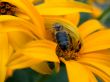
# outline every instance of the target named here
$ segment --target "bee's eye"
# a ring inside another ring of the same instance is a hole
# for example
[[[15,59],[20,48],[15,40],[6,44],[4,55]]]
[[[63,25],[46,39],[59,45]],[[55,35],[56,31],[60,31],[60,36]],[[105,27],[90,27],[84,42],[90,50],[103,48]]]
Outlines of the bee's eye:
[[[55,23],[53,26],[56,31],[58,31],[62,29],[62,25],[58,23]]]

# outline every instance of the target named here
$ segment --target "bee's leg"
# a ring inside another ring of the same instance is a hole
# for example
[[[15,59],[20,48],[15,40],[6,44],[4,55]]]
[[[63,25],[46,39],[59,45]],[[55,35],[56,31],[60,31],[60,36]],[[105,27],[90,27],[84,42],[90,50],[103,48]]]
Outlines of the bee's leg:
[[[69,33],[68,36],[68,37],[70,41],[70,43],[72,43],[72,39]]]
[[[75,49],[75,52],[79,52],[81,48],[82,45],[80,41],[78,41],[78,43]]]
[[[63,52],[59,46],[57,45],[56,49],[56,53],[58,56],[59,57],[63,57]]]

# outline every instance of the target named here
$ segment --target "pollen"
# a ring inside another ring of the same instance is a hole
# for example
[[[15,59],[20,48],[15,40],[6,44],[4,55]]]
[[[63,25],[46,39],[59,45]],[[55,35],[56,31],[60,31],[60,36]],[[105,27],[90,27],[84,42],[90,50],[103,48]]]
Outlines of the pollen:
[[[7,2],[0,2],[0,15],[15,15],[16,9],[17,9],[16,6],[13,5]]]
[[[79,44],[78,44],[76,48],[72,48],[68,50],[64,51],[58,46],[56,48],[56,53],[59,58],[61,57],[68,61],[71,60],[75,60],[76,62],[79,57],[79,53],[82,45],[81,43]]]

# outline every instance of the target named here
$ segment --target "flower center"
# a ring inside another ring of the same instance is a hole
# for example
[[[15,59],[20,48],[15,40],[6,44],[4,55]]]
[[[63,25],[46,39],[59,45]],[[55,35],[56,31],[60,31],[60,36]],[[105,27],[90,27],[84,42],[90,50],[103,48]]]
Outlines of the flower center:
[[[0,15],[15,15],[16,10],[16,6],[13,5],[7,2],[0,2]]]
[[[63,47],[70,46],[64,50],[65,49],[62,49],[60,44],[58,44],[56,49],[56,53],[58,57],[62,57],[66,60],[68,61],[69,60],[77,60],[79,53],[80,50],[82,45],[83,44],[79,43],[78,44],[75,49],[73,42],[72,44],[64,45],[63,46]]]

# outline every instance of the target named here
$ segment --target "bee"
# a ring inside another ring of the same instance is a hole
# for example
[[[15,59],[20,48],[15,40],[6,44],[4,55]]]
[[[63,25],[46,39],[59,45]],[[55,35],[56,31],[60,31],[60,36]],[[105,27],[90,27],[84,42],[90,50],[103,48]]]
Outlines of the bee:
[[[79,40],[77,43],[77,44],[76,46],[75,41],[72,40],[74,40],[71,36],[66,30],[65,32],[64,26],[59,23],[55,23],[53,26],[53,29],[56,31],[54,33],[57,44],[58,44],[56,48],[56,52],[59,57],[62,57],[66,59],[66,60],[75,59],[77,55],[77,51],[78,53],[81,47],[81,44]]]
[[[63,26],[57,23],[53,26],[55,30],[56,41],[58,44],[58,45],[62,50],[63,51],[67,51],[71,49],[71,45],[72,43],[71,38],[68,33],[63,30]]]
[[[65,59],[66,60],[77,60],[78,54],[82,46],[82,40],[78,32],[76,27],[70,22],[66,20],[58,18],[53,18],[47,17],[45,21],[46,31],[47,31],[46,33],[50,36],[46,36],[47,39],[52,41],[56,42],[57,45],[56,50],[56,55],[59,57],[61,57]]]

